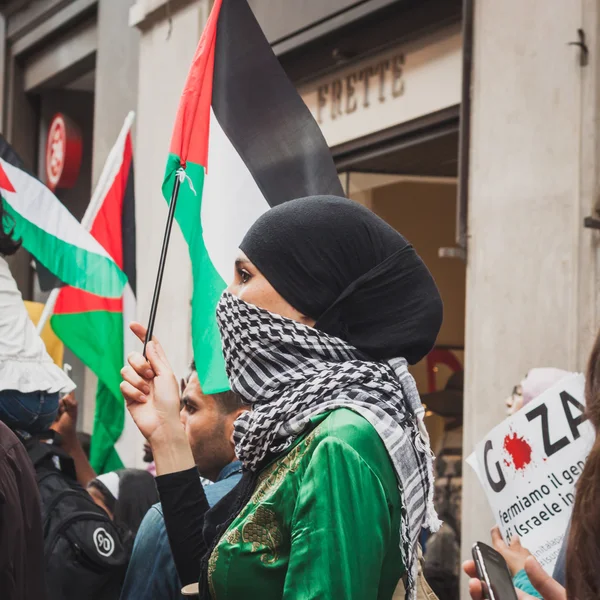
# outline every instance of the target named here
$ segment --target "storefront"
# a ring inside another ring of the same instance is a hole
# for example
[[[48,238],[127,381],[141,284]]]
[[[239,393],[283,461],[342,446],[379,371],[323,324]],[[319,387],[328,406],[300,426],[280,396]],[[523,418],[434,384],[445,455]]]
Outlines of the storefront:
[[[351,63],[339,70],[317,80],[303,84],[298,90],[320,125],[333,154],[348,196],[370,208],[406,236],[415,246],[430,268],[441,290],[445,307],[445,319],[438,342],[440,346],[462,349],[464,345],[465,265],[460,259],[440,257],[440,250],[455,244],[456,220],[458,145],[458,114],[461,97],[462,47],[460,24],[440,29],[430,35]],[[425,364],[417,366],[415,373],[423,393],[427,392],[427,369]],[[439,379],[444,384],[442,372]]]

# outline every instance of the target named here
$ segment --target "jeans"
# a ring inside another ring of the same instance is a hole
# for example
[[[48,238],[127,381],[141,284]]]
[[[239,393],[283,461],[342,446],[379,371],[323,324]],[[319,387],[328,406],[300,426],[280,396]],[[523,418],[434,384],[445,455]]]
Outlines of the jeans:
[[[170,547],[161,504],[159,503],[152,506],[144,518],[139,528],[121,594],[121,600],[136,600],[150,598],[159,598],[163,600],[185,600],[180,592],[181,586]],[[231,491],[241,478],[241,463],[236,461],[225,467],[221,472],[218,481],[204,488],[208,504],[212,507],[224,496]]]
[[[28,433],[34,434],[49,430],[57,415],[59,396],[58,392],[53,393],[41,392],[32,392],[26,393],[15,390],[1,390],[0,395],[0,420],[13,429],[20,429]]]

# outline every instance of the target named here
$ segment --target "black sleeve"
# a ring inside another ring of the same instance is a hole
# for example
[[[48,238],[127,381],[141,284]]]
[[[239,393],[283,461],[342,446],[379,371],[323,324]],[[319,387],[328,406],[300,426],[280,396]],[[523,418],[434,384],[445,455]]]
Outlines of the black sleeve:
[[[168,537],[178,575],[183,586],[198,582],[200,573],[200,560],[207,550],[203,534],[204,517],[209,507],[196,467],[187,470],[156,477],[157,486],[160,497]]]

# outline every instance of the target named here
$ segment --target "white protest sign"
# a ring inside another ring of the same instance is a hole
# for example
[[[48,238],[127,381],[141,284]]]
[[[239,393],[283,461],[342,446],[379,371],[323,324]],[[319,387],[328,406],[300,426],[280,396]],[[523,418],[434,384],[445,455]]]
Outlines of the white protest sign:
[[[595,431],[584,414],[584,390],[585,380],[583,375],[572,375],[565,378],[495,428],[476,446],[474,467],[484,488],[497,523],[506,541],[516,534],[521,538],[521,543],[534,554],[547,572],[552,573],[572,511],[576,484],[595,439]]]

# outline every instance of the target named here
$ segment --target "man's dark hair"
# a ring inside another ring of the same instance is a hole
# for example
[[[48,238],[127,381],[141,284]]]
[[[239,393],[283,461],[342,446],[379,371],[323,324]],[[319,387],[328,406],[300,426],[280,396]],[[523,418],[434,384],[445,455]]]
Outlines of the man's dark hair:
[[[229,389],[228,391],[211,394],[220,410],[224,414],[230,414],[238,410],[247,406],[239,395]],[[197,372],[195,360],[191,360],[190,369],[191,373]]]
[[[15,240],[13,237],[15,227],[14,220],[10,215],[5,212],[4,202],[0,197],[0,255],[5,256],[14,255],[21,246],[21,240]]]
[[[154,477],[144,469],[121,469],[115,472],[119,478],[118,499],[114,497],[112,493],[101,480],[95,479],[89,483],[88,487],[94,487],[100,492],[108,509],[113,513],[114,521],[120,526],[129,531],[135,536],[145,515],[152,505],[156,503],[159,499]]]

